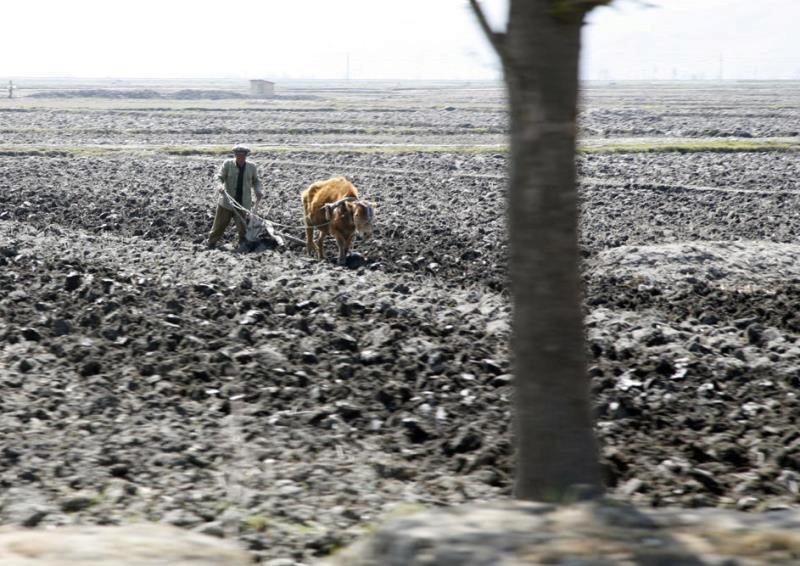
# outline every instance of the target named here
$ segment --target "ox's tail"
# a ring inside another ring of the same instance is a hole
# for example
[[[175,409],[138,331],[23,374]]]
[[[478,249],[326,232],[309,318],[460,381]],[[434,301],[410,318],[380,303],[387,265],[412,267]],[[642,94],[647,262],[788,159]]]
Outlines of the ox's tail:
[[[315,194],[319,189],[319,183],[314,183],[301,193],[301,200],[303,208],[304,215],[304,219],[307,225],[309,221],[311,213],[311,203]]]
[[[306,190],[301,193],[301,198],[303,213],[303,218],[307,225],[308,222],[308,215],[309,201]]]

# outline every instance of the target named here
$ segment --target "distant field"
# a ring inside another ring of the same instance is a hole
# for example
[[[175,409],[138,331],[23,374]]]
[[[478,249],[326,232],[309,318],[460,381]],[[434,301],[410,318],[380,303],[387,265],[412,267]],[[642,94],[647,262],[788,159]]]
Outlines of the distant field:
[[[20,83],[19,98],[0,100],[0,130],[3,151],[65,146],[64,151],[75,152],[80,146],[108,146],[110,150],[175,147],[184,152],[208,152],[241,140],[263,148],[337,146],[431,150],[439,146],[458,151],[501,147],[507,143],[508,125],[504,89],[497,83],[278,82],[273,98],[207,98],[228,92],[237,97],[247,96],[246,81],[91,81],[75,82],[63,81]],[[800,90],[794,82],[585,84],[579,121],[580,148],[588,152],[793,150],[800,135]],[[125,92],[146,91],[168,96],[179,90],[184,98],[123,98]],[[96,96],[79,98],[62,97],[71,91],[92,89]],[[115,98],[101,98],[102,89],[115,93]],[[50,92],[61,94],[59,98],[38,98]]]

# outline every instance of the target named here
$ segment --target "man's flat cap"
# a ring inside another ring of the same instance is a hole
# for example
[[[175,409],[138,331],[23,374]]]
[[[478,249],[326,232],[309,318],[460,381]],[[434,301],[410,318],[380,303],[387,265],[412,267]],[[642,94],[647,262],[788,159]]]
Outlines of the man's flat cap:
[[[240,153],[249,154],[250,152],[250,148],[245,145],[239,144],[235,146],[234,146],[232,150],[233,154]]]

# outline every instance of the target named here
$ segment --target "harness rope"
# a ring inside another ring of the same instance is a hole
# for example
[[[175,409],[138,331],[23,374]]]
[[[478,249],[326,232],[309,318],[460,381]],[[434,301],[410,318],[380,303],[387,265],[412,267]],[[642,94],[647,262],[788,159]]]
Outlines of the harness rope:
[[[278,226],[284,228],[300,228],[304,229],[311,228],[320,228],[331,224],[331,221],[312,225],[305,224],[301,225],[290,225],[272,221],[255,213],[255,210],[249,210],[241,205],[225,191],[221,191],[226,201],[232,207],[234,212],[245,225],[249,227],[250,223],[246,220],[248,215],[257,221],[269,226]],[[346,202],[359,201],[358,197],[345,197],[333,203],[329,203],[324,206],[332,209],[337,207]],[[294,241],[302,245],[306,245],[306,241],[276,230],[271,230],[276,234]],[[372,206],[367,205],[368,214],[370,219],[372,219]],[[272,206],[271,204],[267,211],[271,210]],[[240,211],[246,216],[241,216]],[[268,227],[267,231],[270,231]]]
[[[242,206],[225,191],[222,192],[226,201],[233,209],[241,221],[247,225],[250,224],[246,221],[247,215],[259,222],[273,226],[279,226],[285,228],[294,228],[295,226],[274,222],[256,214],[255,211],[248,210]],[[275,234],[293,241],[304,246],[306,245],[306,241],[293,236],[276,230],[272,230]],[[315,225],[315,227],[319,226],[323,226],[329,223]],[[270,204],[268,211],[272,208]],[[245,215],[244,218],[239,211]]]

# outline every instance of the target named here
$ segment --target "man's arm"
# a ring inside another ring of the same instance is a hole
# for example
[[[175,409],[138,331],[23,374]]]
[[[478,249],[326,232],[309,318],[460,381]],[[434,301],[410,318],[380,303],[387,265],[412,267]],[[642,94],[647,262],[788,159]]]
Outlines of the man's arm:
[[[227,161],[225,161],[220,168],[219,172],[217,177],[221,184],[218,190],[221,193],[225,192],[226,186],[227,176],[228,174]]]
[[[254,164],[253,171],[253,188],[256,197],[253,209],[257,207],[264,196],[262,183],[258,175],[258,168]]]

